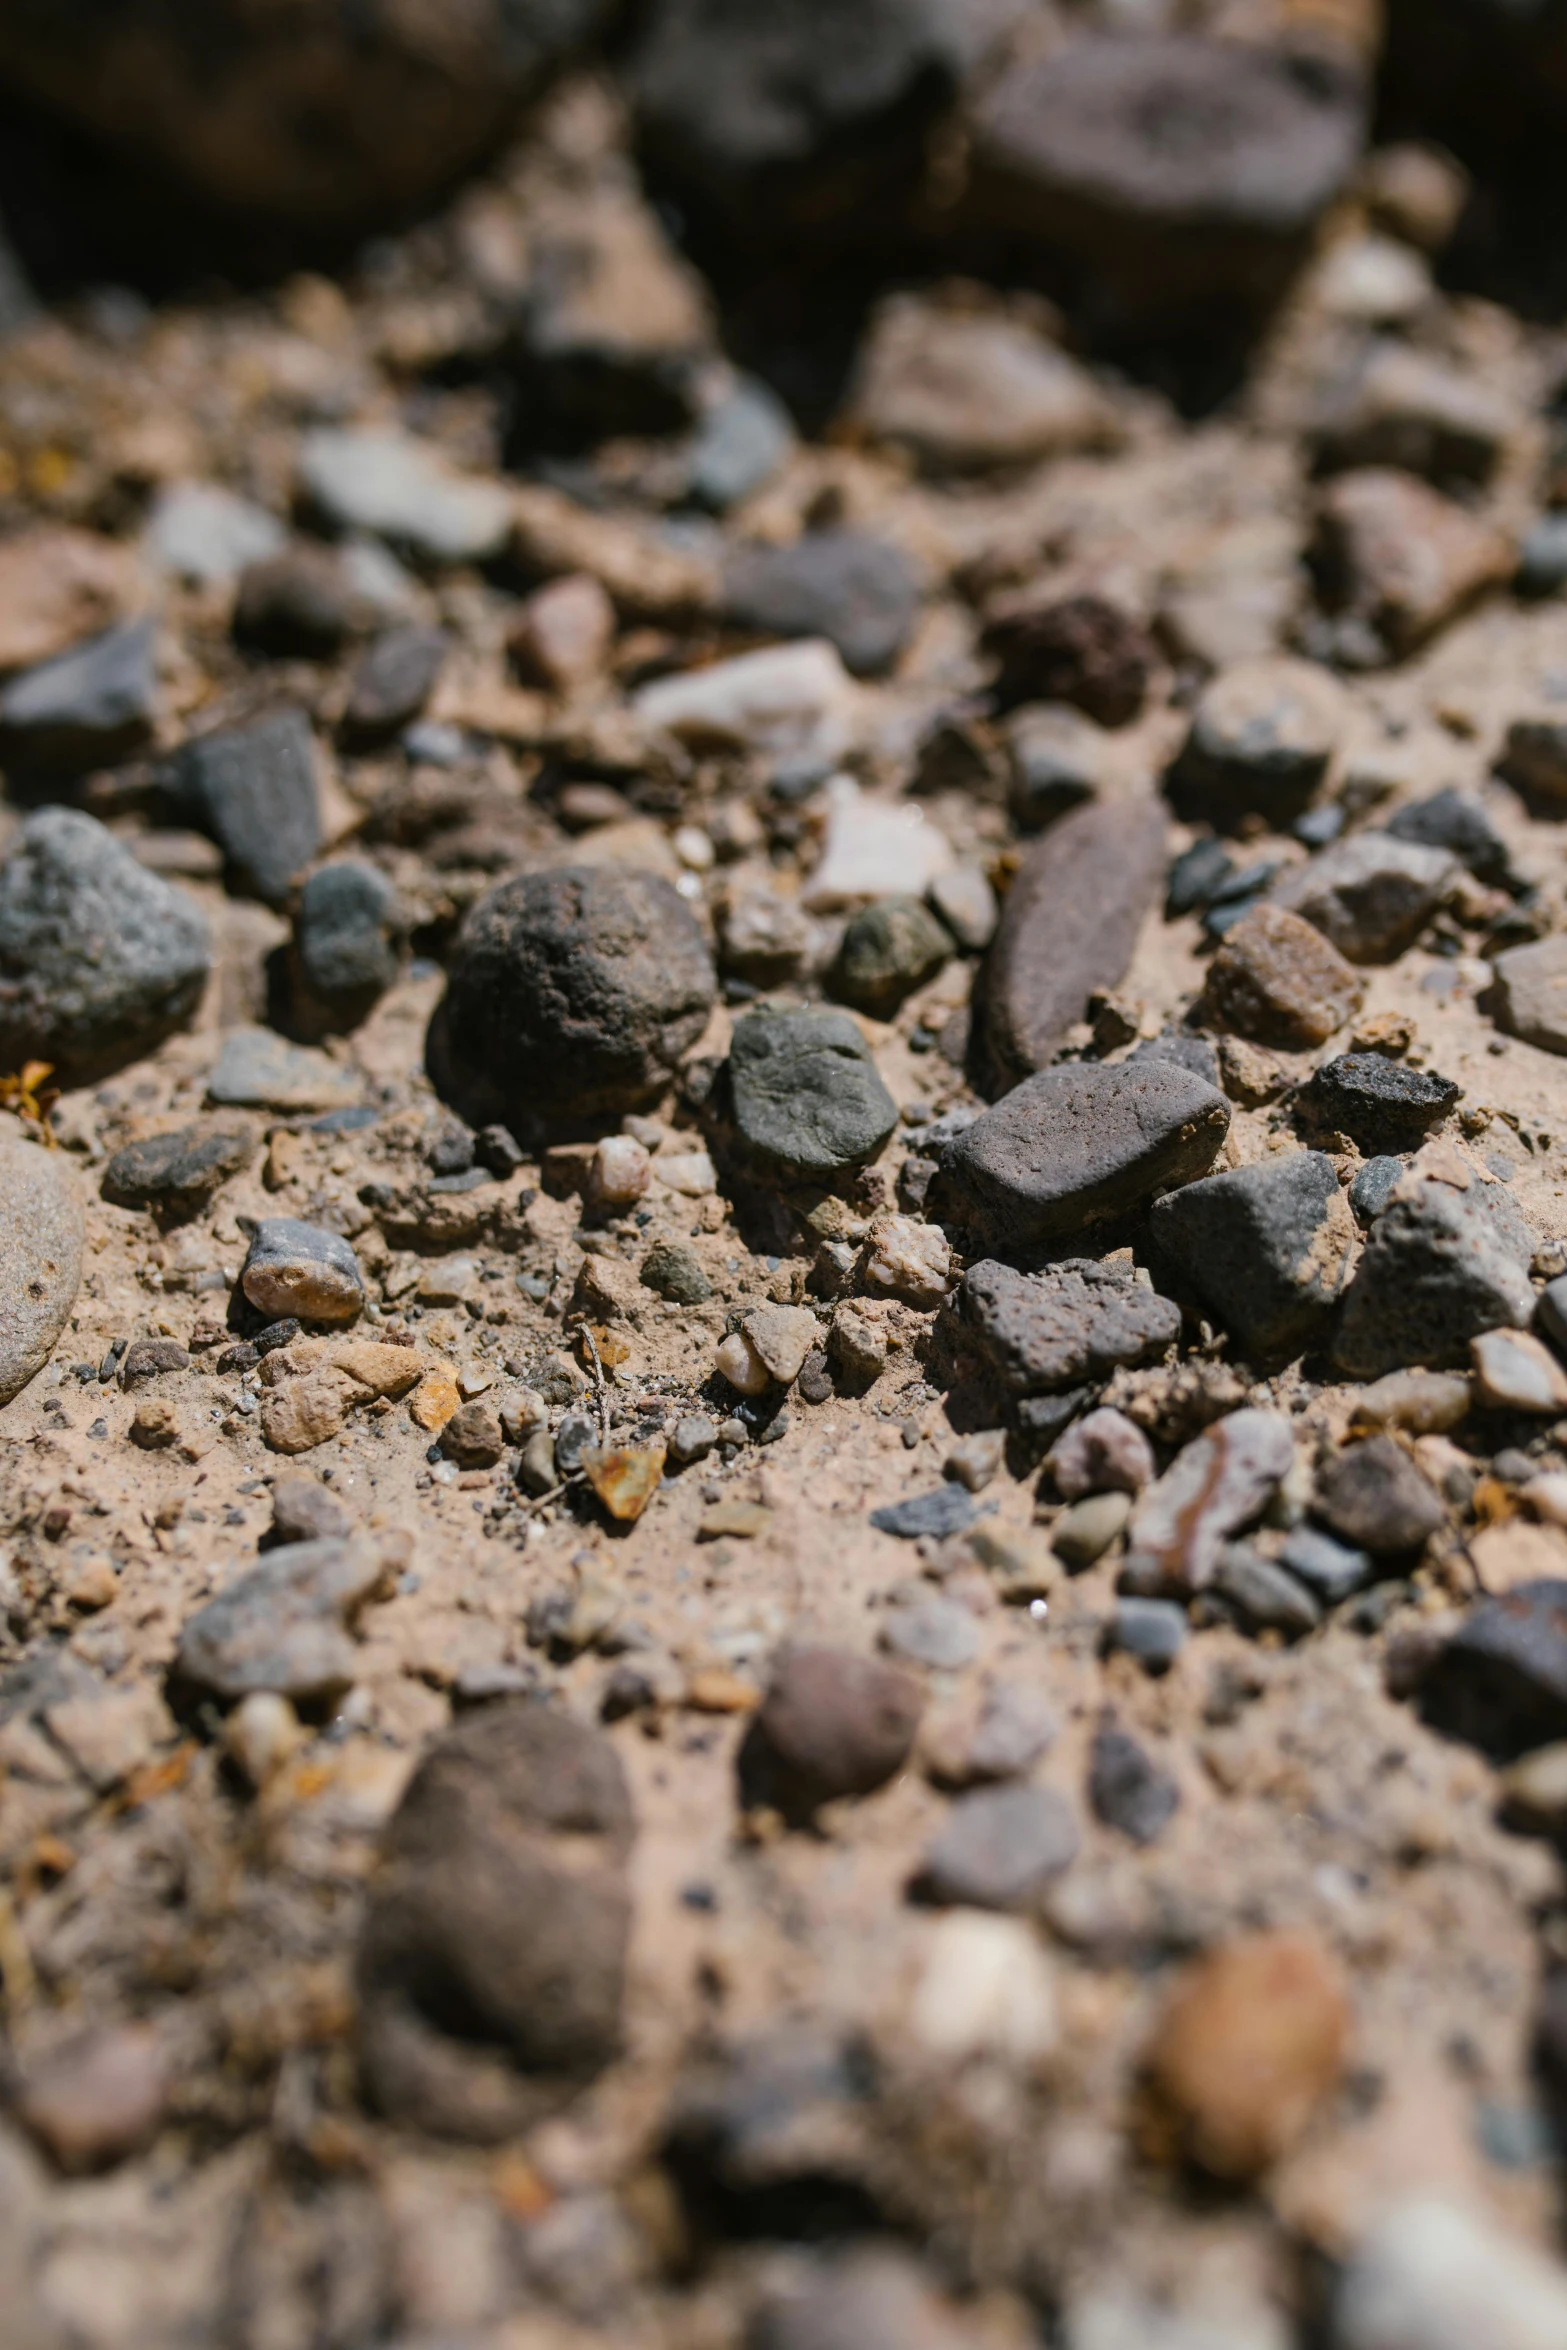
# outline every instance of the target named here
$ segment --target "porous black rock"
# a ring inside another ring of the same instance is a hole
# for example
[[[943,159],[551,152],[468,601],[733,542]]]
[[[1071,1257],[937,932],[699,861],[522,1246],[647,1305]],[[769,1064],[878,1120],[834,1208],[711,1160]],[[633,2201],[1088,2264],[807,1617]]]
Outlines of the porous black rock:
[[[1181,1315],[1175,1303],[1138,1282],[1130,1270],[1089,1260],[1068,1261],[1031,1275],[988,1258],[968,1268],[950,1312],[965,1335],[979,1344],[1007,1392],[1015,1397],[1058,1393],[1105,1380],[1115,1368],[1153,1361],[1180,1337]]]
[[[1458,1084],[1434,1072],[1417,1070],[1373,1051],[1341,1056],[1319,1067],[1298,1100],[1306,1120],[1348,1136],[1368,1158],[1413,1153],[1462,1095]]]
[[[114,1205],[189,1215],[201,1207],[222,1184],[243,1170],[255,1152],[255,1137],[247,1128],[194,1125],[128,1144],[113,1154],[102,1177],[102,1196]]]
[[[499,1120],[521,1137],[545,1127],[619,1116],[657,1098],[705,1027],[716,995],[716,978],[704,935],[682,897],[660,876],[633,869],[570,867],[520,876],[491,891],[468,915],[451,956],[447,994],[432,1023],[426,1052],[436,1086],[476,1127]]]
[[[1149,1062],[1115,1065],[1065,1065],[1040,1072],[1015,1088],[959,1136],[931,1190],[935,1213],[998,1247],[1017,1249],[1070,1236],[1105,1218],[1141,1207],[1160,1189],[1196,1178],[1209,1168],[1229,1129],[1230,1109],[1222,1094],[1188,1071],[1171,1063]]]
[[[1473,1181],[1465,1191],[1434,1179],[1402,1183],[1371,1229],[1363,1255],[1344,1297],[1333,1359],[1353,1377],[1370,1379],[1399,1368],[1421,1365],[1438,1367],[1465,1359],[1470,1340],[1495,1327],[1528,1327],[1536,1305],[1529,1272],[1535,1242],[1517,1209],[1501,1186]]]
[[[96,819],[76,811],[50,806],[25,819],[0,867],[0,1068],[18,1071],[28,1060],[42,1060],[68,1085],[89,1082],[152,1050],[196,1012],[211,968],[211,941],[205,916],[183,892],[147,870]]]
[[[786,1180],[830,1180],[876,1157],[897,1127],[897,1108],[880,1077],[857,1023],[846,1013],[814,1010],[762,1010],[736,1022],[728,1067],[728,1096],[737,1140],[757,1170]]]
[[[323,836],[311,726],[302,711],[288,708],[247,727],[220,730],[187,743],[171,765],[170,780],[185,820],[209,834],[222,849],[234,884],[271,905],[283,905],[295,878],[320,852]]]
[[[1322,1336],[1347,1278],[1355,1233],[1353,1218],[1331,1161],[1321,1153],[1301,1152],[1230,1170],[1168,1194],[1150,1212],[1150,1233],[1155,1247],[1248,1356],[1265,1358],[1302,1349]]]

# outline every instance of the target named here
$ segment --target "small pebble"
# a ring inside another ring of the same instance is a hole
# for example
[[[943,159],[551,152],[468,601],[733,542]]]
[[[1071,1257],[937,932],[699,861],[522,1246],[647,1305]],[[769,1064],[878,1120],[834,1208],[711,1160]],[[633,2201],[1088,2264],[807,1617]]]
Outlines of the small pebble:
[[[1549,1350],[1529,1333],[1517,1330],[1497,1330],[1481,1334],[1470,1342],[1477,1401],[1490,1408],[1557,1417],[1567,1410],[1567,1373]]]
[[[1053,1879],[1061,1875],[1078,1855],[1079,1833],[1069,1804],[1053,1790],[1011,1785],[964,1795],[954,1802],[947,1821],[928,1849],[916,1885],[921,1897],[933,1903],[999,1911],[1018,1910],[1032,1904]]]
[[[1005,1447],[1004,1432],[998,1430],[977,1432],[961,1439],[950,1448],[943,1466],[944,1475],[964,1486],[972,1493],[978,1493],[988,1485],[1001,1468]]]
[[[1132,1515],[1133,1497],[1123,1489],[1097,1493],[1072,1505],[1057,1519],[1050,1535],[1054,1550],[1072,1572],[1080,1572],[1096,1564],[1125,1531]]]
[[[1171,1601],[1120,1598],[1106,1636],[1109,1647],[1134,1657],[1150,1674],[1161,1674],[1171,1667],[1185,1643],[1189,1629],[1185,1610]]]
[[[1180,1806],[1180,1790],[1174,1777],[1155,1762],[1135,1739],[1115,1727],[1100,1727],[1091,1744],[1087,1788],[1089,1803],[1096,1817],[1144,1848],[1160,1840]]]
[[[295,1316],[302,1322],[341,1325],[357,1319],[366,1300],[363,1280],[354,1250],[339,1234],[292,1219],[266,1219],[257,1225],[240,1278],[245,1297],[259,1311],[272,1316]]]

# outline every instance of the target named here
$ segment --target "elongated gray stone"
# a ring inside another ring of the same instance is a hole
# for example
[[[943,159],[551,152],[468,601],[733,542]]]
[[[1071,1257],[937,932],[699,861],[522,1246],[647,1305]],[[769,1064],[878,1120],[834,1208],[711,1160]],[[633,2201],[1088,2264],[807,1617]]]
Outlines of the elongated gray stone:
[[[355,1646],[347,1628],[360,1608],[385,1590],[396,1563],[394,1552],[373,1541],[318,1540],[283,1548],[239,1576],[185,1624],[174,1664],[175,1681],[230,1703],[256,1692],[270,1692],[308,1703],[329,1701],[351,1686],[355,1675]]]
[[[1177,1064],[1150,1061],[1116,1066],[1068,1065],[1046,1070],[1019,1085],[957,1138],[932,1189],[932,1212],[1000,1247],[1025,1247],[1069,1236],[1104,1218],[1140,1207],[1157,1191],[1203,1175],[1223,1142],[1230,1123],[1230,1108],[1219,1091]]]
[[[1045,1067],[1074,1024],[1084,1019],[1091,994],[1116,987],[1126,976],[1144,921],[1162,894],[1165,866],[1165,819],[1154,802],[1087,804],[1064,817],[1028,851],[1012,886],[976,992],[976,1042],[990,1088],[998,1091]]]
[[[0,1138],[0,1360],[0,1406],[10,1402],[48,1361],[75,1304],[81,1276],[85,1210],[74,1169],[63,1154],[21,1139]]]

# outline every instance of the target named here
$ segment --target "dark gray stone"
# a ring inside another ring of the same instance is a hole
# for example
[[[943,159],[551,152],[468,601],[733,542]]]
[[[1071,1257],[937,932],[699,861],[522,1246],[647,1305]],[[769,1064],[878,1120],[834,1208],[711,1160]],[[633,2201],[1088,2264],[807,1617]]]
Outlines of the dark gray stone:
[[[232,626],[237,644],[275,657],[329,660],[340,650],[352,630],[354,601],[351,584],[340,557],[333,550],[302,544],[248,566],[240,579]]]
[[[1107,1646],[1133,1656],[1149,1674],[1163,1674],[1174,1662],[1187,1639],[1188,1623],[1185,1610],[1173,1601],[1124,1597],[1117,1600],[1115,1613],[1107,1632]]]
[[[1046,1066],[1076,1023],[1084,1019],[1091,994],[1119,987],[1131,963],[1144,922],[1156,904],[1164,869],[1165,818],[1154,804],[1089,804],[1065,817],[1027,851],[1014,880],[976,989],[974,1038],[990,1090],[999,1091]]]
[[[120,1382],[122,1390],[127,1392],[166,1373],[189,1368],[191,1357],[187,1349],[170,1339],[146,1339],[132,1342],[121,1361]]]
[[[981,1260],[965,1273],[952,1310],[967,1332],[976,1336],[1004,1386],[1014,1395],[1038,1395],[1104,1381],[1115,1368],[1155,1360],[1179,1338],[1181,1322],[1178,1306],[1137,1281],[1129,1270],[1077,1259],[1029,1276],[993,1260]]]
[[[295,1317],[303,1323],[340,1324],[353,1321],[363,1308],[366,1289],[352,1246],[338,1233],[291,1218],[270,1218],[258,1223],[241,1274],[241,1286],[250,1304],[269,1317]]]
[[[897,1126],[897,1107],[881,1079],[858,1025],[846,1013],[812,1010],[768,1011],[749,1014],[735,1025],[728,1070],[730,1100],[738,1140],[761,1171],[790,1180],[830,1180],[877,1157]]]
[[[632,1909],[625,1869],[637,1828],[620,1760],[608,1739],[557,1707],[520,1697],[470,1712],[427,1751],[388,1829],[364,1922],[357,1962],[361,2057],[373,2102],[392,2120],[439,2135],[486,2144],[512,2137],[566,2101],[618,2055]]]
[[[497,1118],[521,1136],[548,1124],[585,1122],[634,1110],[660,1094],[706,1025],[716,994],[716,978],[705,938],[683,898],[659,875],[621,868],[570,867],[520,876],[491,891],[467,917],[452,954],[447,995],[431,1026],[427,1055],[436,1084],[476,1127]]]
[[[368,1601],[388,1591],[394,1572],[390,1557],[377,1542],[317,1540],[290,1545],[238,1576],[183,1626],[173,1668],[175,1684],[231,1704],[257,1691],[281,1694],[300,1704],[329,1704],[353,1684],[357,1667],[356,1648],[347,1627]]]
[[[562,1479],[574,1475],[580,1470],[584,1453],[599,1444],[600,1431],[592,1418],[586,1412],[568,1412],[561,1421],[554,1439],[554,1456],[556,1471]]]
[[[811,531],[789,546],[745,545],[729,558],[724,580],[724,611],[732,626],[770,638],[823,638],[835,644],[849,670],[864,675],[880,674],[893,666],[910,637],[920,605],[920,580],[908,557],[890,543],[852,530]]]
[[[92,1081],[151,1051],[196,1012],[212,965],[206,918],[184,893],[145,869],[97,820],[76,811],[51,806],[24,820],[0,869],[0,1068],[17,1071],[29,1060],[43,1060],[68,1086]]]
[[[1414,1153],[1462,1095],[1459,1085],[1435,1073],[1414,1069],[1372,1051],[1341,1056],[1321,1066],[1299,1098],[1302,1113],[1321,1126],[1346,1135],[1368,1156]]]
[[[368,647],[355,670],[343,723],[345,737],[353,747],[369,747],[389,741],[420,716],[437,682],[451,646],[442,631],[414,622],[387,628]]]
[[[1181,854],[1170,867],[1166,893],[1166,918],[1176,919],[1200,910],[1213,903],[1233,877],[1235,871],[1234,860],[1217,838],[1201,838]]]
[[[1375,1566],[1369,1551],[1342,1543],[1311,1525],[1303,1525],[1291,1532],[1280,1551],[1280,1564],[1310,1589],[1325,1606],[1335,1606],[1371,1580]]]
[[[1347,1279],[1354,1236],[1353,1218],[1331,1161],[1323,1154],[1302,1152],[1231,1170],[1167,1195],[1150,1212],[1150,1234],[1157,1248],[1248,1355],[1263,1358],[1299,1351],[1322,1336]]]
[[[927,981],[951,958],[953,940],[940,921],[918,898],[896,896],[882,901],[851,917],[829,977],[830,992],[842,1001],[883,1021],[891,1019],[907,996]]]
[[[235,884],[272,905],[284,904],[295,877],[319,852],[323,839],[312,731],[304,712],[286,709],[249,727],[218,732],[187,743],[172,765],[172,780],[186,820],[208,833],[221,846]]]
[[[1270,831],[1282,832],[1309,807],[1326,775],[1344,725],[1345,707],[1341,691],[1327,672],[1298,659],[1271,657],[1237,664],[1214,679],[1200,697],[1187,738],[1167,777],[1166,788],[1176,811],[1189,821],[1209,821],[1228,831],[1254,815],[1263,816]]]
[[[1567,1274],[1550,1282],[1539,1296],[1536,1312],[1537,1324],[1542,1333],[1559,1352],[1567,1352]]]
[[[1394,1191],[1406,1172],[1404,1160],[1393,1156],[1380,1156],[1371,1159],[1358,1171],[1349,1193],[1351,1208],[1362,1227],[1372,1225],[1386,1208]]]
[[[1119,604],[1095,593],[1082,593],[1065,597],[1049,593],[1041,600],[1029,594],[991,618],[985,633],[985,648],[998,659],[994,696],[1005,712],[1030,703],[1060,703],[1076,708],[1105,729],[1127,725],[1142,712],[1158,661],[1157,649],[1142,623]]]
[[[313,1038],[348,1032],[360,1025],[400,973],[400,903],[391,882],[373,866],[351,859],[324,866],[309,876],[299,894],[290,953],[290,1020],[297,1033]]]
[[[1395,961],[1415,940],[1449,896],[1460,871],[1456,860],[1447,850],[1392,837],[1388,832],[1364,831],[1342,839],[1284,875],[1271,890],[1271,905],[1301,914],[1353,965],[1377,964]]]
[[[689,1306],[705,1302],[712,1295],[712,1285],[693,1253],[677,1243],[663,1241],[655,1244],[642,1265],[640,1275],[643,1285],[665,1300]]]
[[[1471,1339],[1494,1327],[1528,1327],[1536,1304],[1529,1274],[1534,1240],[1502,1186],[1474,1182],[1464,1193],[1429,1179],[1391,1202],[1372,1227],[1359,1265],[1346,1293],[1334,1353],[1336,1362],[1354,1377],[1369,1379],[1408,1365],[1438,1367],[1464,1359]]]
[[[1422,800],[1402,807],[1386,821],[1384,829],[1393,838],[1445,850],[1457,857],[1479,880],[1495,887],[1507,884],[1512,870],[1507,847],[1480,801],[1450,786]]]
[[[1318,1471],[1313,1506],[1316,1514],[1346,1543],[1377,1558],[1401,1557],[1418,1552],[1445,1522],[1446,1512],[1440,1496],[1408,1454],[1391,1437],[1379,1437],[1345,1448]]]
[[[1479,1603],[1437,1656],[1423,1678],[1420,1694],[1426,1716],[1447,1734],[1473,1743],[1496,1759],[1505,1759],[1567,1738],[1567,1580],[1548,1577]]]
[[[1070,1805],[1053,1790],[1023,1786],[985,1789],[959,1798],[927,1852],[915,1889],[929,1902],[1001,1911],[1018,1910],[1028,1905],[1078,1856],[1079,1834]]]
[[[221,1185],[243,1170],[255,1153],[255,1137],[245,1128],[194,1125],[124,1146],[111,1157],[102,1180],[102,1197],[118,1206],[189,1214],[199,1209]]]
[[[1065,1065],[1029,1078],[976,1121],[953,1145],[931,1194],[938,1213],[998,1246],[1021,1248],[1070,1236],[1101,1219],[1144,1206],[1157,1190],[1203,1175],[1223,1142],[1230,1123],[1230,1108],[1220,1093],[1177,1065],[1153,1062],[1115,1066]]]
[[[1274,1631],[1289,1640],[1301,1639],[1321,1625],[1322,1608],[1314,1594],[1283,1566],[1270,1561],[1245,1544],[1228,1545],[1222,1557],[1212,1588],[1235,1609],[1248,1629],[1255,1632]]]
[[[1097,1731],[1091,1745],[1087,1786],[1090,1805],[1096,1817],[1140,1846],[1149,1847],[1160,1840],[1180,1806],[1180,1791],[1174,1776],[1158,1765],[1135,1739],[1117,1728],[1106,1726]]]
[[[934,1491],[872,1511],[870,1522],[876,1529],[902,1540],[915,1540],[925,1537],[944,1539],[962,1532],[975,1522],[978,1512],[973,1496],[959,1485],[947,1483]]]
[[[1519,596],[1543,598],[1559,594],[1567,584],[1567,513],[1552,511],[1541,516],[1526,532],[1520,546],[1515,586]]]
[[[0,768],[19,777],[68,777],[117,764],[145,746],[151,738],[157,713],[156,622],[149,618],[127,623],[13,678],[0,693]]]
[[[827,1801],[863,1796],[885,1785],[907,1761],[924,1707],[923,1689],[910,1675],[880,1660],[825,1646],[803,1644],[783,1651],[738,1758],[742,1797],[749,1804],[766,1803],[792,1820],[805,1819]]]
[[[1106,779],[1108,736],[1088,719],[1067,705],[1026,705],[1014,712],[1005,731],[1011,771],[1009,802],[1018,826],[1029,833],[1045,829],[1086,801],[1096,799]]]

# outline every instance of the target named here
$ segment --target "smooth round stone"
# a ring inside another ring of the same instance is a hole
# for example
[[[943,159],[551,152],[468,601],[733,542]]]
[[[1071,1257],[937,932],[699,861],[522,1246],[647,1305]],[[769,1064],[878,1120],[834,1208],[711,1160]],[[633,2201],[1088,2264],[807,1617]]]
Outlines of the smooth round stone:
[[[337,1234],[293,1219],[266,1219],[258,1225],[240,1278],[245,1296],[257,1310],[277,1317],[294,1316],[303,1322],[338,1324],[354,1321],[363,1307],[365,1291],[357,1258],[347,1241]]]
[[[1265,815],[1278,831],[1306,810],[1325,775],[1345,725],[1346,709],[1342,690],[1327,670],[1287,656],[1239,663],[1209,684],[1198,704],[1189,737],[1169,780],[1172,799],[1181,815],[1206,818],[1226,828],[1253,812]]]
[[[732,1110],[738,1135],[758,1164],[768,1172],[792,1180],[829,1180],[876,1157],[897,1127],[897,1106],[880,1077],[857,1023],[845,1012],[802,1010],[756,1012],[736,1023],[728,1067]]]
[[[1148,1673],[1163,1673],[1173,1664],[1187,1638],[1188,1625],[1185,1610],[1173,1601],[1124,1597],[1118,1600],[1108,1635],[1108,1646],[1135,1658]]]
[[[1541,1341],[1522,1331],[1499,1329],[1478,1335],[1470,1344],[1479,1400],[1487,1407],[1543,1415],[1558,1415],[1567,1409],[1567,1373]]]
[[[1052,1533],[1052,1548],[1071,1570],[1080,1572],[1096,1563],[1124,1531],[1132,1515],[1133,1497],[1122,1490],[1099,1493],[1076,1503],[1058,1519]]]
[[[360,1024],[398,974],[398,898],[392,884],[375,868],[357,860],[342,860],[311,873],[300,894],[291,947],[297,1011],[305,1013],[312,1035],[346,1031]]]
[[[0,1256],[0,1405],[10,1402],[47,1363],[74,1307],[81,1277],[85,1222],[83,1201],[73,1168],[63,1154],[17,1138],[0,1138],[0,1226],[7,1238]]]

